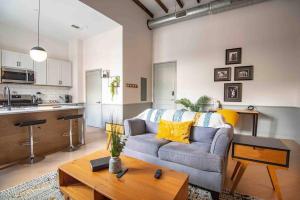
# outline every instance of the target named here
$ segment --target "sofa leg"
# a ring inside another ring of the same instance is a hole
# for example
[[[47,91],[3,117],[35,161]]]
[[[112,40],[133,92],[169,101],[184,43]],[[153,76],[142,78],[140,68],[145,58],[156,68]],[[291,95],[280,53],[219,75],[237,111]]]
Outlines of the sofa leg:
[[[211,195],[213,200],[219,200],[219,195],[220,193],[219,192],[211,191]]]

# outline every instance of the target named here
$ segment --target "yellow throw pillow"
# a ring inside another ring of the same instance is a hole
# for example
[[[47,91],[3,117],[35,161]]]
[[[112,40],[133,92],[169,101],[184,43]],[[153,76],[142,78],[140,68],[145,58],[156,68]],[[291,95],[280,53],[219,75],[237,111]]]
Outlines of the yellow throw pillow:
[[[223,117],[226,123],[230,124],[234,127],[236,127],[237,124],[239,120],[239,114],[233,110],[225,109],[220,109],[222,110],[218,110],[217,113],[221,114]]]
[[[179,122],[175,122],[163,120],[160,120],[159,126],[158,128],[158,132],[156,136],[156,138],[160,139],[164,139],[172,141],[179,142],[187,144],[191,143],[189,142],[190,130],[192,126],[193,122],[194,121]]]

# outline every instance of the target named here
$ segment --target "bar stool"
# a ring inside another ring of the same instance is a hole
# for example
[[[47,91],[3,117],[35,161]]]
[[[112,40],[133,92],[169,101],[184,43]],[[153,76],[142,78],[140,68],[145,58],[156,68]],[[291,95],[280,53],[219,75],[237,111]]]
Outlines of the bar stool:
[[[40,120],[36,120],[24,121],[16,123],[15,126],[22,127],[28,127],[29,137],[29,141],[28,141],[22,144],[26,146],[30,146],[30,157],[23,161],[22,162],[22,163],[33,164],[38,162],[44,159],[44,156],[35,156],[34,153],[34,144],[38,143],[38,141],[34,140],[33,133],[33,126],[43,124],[47,123],[46,122],[46,120],[44,119]]]
[[[73,125],[73,120],[83,118],[83,115],[81,114],[79,115],[70,115],[59,117],[58,116],[57,120],[69,120],[69,134],[63,134],[63,136],[68,136],[69,138],[69,147],[64,151],[70,152],[75,151],[79,149],[79,146],[74,146],[73,143],[73,130],[72,123]]]

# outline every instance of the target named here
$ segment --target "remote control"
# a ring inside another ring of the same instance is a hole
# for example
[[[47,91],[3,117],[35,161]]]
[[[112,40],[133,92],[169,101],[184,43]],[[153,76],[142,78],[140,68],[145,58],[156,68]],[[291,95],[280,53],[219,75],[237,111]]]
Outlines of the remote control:
[[[162,170],[161,169],[157,169],[159,170],[156,170],[154,177],[157,179],[159,179],[160,178],[162,174]]]
[[[121,178],[128,170],[128,168],[124,168],[126,169],[121,170],[121,172],[119,172],[116,176],[117,178]]]

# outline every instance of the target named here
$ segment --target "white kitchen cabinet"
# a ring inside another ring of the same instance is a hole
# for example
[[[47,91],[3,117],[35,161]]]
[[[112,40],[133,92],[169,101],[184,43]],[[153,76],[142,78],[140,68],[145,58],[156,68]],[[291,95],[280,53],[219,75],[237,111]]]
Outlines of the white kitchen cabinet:
[[[6,67],[14,67],[18,68],[19,66],[19,54],[15,52],[4,50],[2,50],[2,61],[1,66]]]
[[[47,62],[45,61],[43,62],[34,62],[34,66],[35,80],[35,84],[38,85],[46,85],[47,83]]]
[[[72,85],[72,66],[70,62],[54,59],[47,59],[47,85],[60,86],[64,86],[71,87]]]
[[[19,56],[19,68],[33,70],[33,61],[30,56],[31,55],[25,54],[20,53]]]
[[[61,61],[61,82],[60,82],[62,86],[70,86],[68,87],[72,86],[72,66],[70,62],[65,61]]]
[[[29,55],[27,54],[19,53],[11,51],[6,50],[2,50],[2,61],[1,66],[8,67],[19,68],[24,69],[28,69],[32,70],[33,68],[33,61]]]
[[[50,59],[47,59],[47,85],[58,86],[60,85],[60,76],[61,72],[60,67],[60,60],[52,59],[48,58]]]

